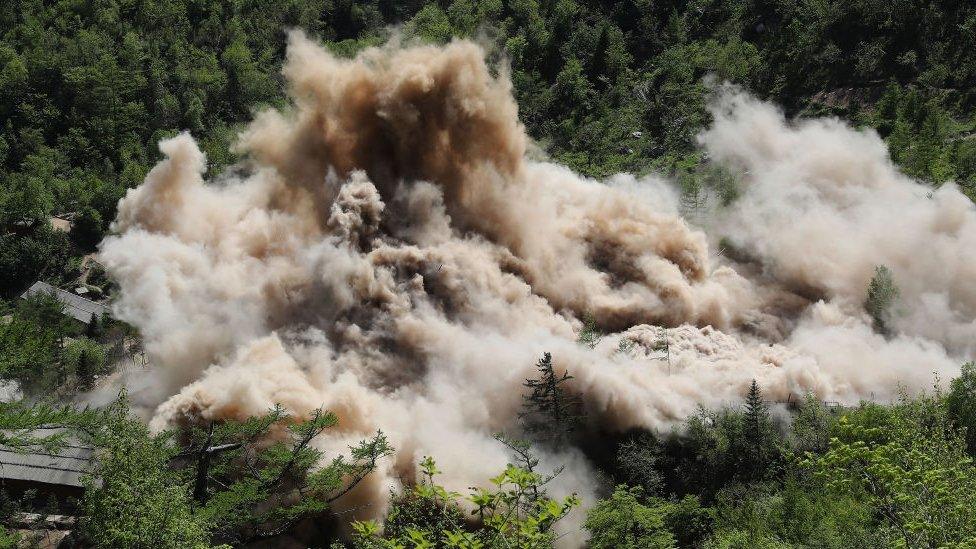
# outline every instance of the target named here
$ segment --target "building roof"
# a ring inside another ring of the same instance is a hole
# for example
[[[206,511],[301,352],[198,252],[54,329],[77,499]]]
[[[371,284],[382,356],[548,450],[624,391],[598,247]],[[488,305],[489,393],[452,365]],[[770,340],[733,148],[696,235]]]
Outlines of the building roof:
[[[74,318],[84,323],[90,322],[93,314],[100,318],[107,311],[107,307],[103,305],[81,297],[66,291],[59,289],[44,282],[37,281],[26,291],[22,294],[22,298],[27,297],[41,293],[48,294],[52,294],[65,305],[65,314]]]
[[[91,472],[93,449],[82,445],[69,437],[65,445],[56,452],[48,453],[42,450],[24,453],[5,446],[0,446],[0,478],[64,486],[83,487],[82,477]],[[60,432],[60,428],[40,428],[31,433],[40,436],[48,436]]]

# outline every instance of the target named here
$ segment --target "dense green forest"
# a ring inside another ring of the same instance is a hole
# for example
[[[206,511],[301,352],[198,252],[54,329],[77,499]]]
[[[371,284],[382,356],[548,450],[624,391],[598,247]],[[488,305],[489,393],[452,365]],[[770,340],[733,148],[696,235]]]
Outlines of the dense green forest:
[[[344,56],[394,36],[436,43],[469,36],[487,45],[492,61],[509,64],[521,120],[547,156],[583,174],[600,177],[622,172],[672,174],[688,192],[696,192],[705,175],[695,135],[710,122],[706,104],[714,82],[729,81],[783,106],[791,116],[833,115],[879,132],[902,171],[935,187],[952,180],[976,200],[976,5],[960,0],[722,0],[589,2],[582,0],[263,0],[6,0],[0,8],[0,288],[9,321],[0,326],[0,378],[17,381],[29,397],[62,397],[86,390],[107,367],[107,348],[127,346],[133,329],[105,317],[82,326],[65,323],[56,299],[15,299],[37,279],[59,286],[84,284],[101,295],[112,295],[112,283],[96,264],[85,262],[114,220],[118,201],[158,161],[157,141],[187,129],[198,139],[213,173],[237,161],[230,144],[258,107],[284,104],[281,69],[288,28],[301,28]],[[593,548],[976,547],[976,367],[969,365],[947,390],[842,409],[814,399],[771,407],[755,382],[743,405],[703,411],[669,433],[629,432],[587,456],[601,468],[605,496],[586,512],[585,527]],[[103,454],[83,501],[77,541],[83,546],[114,548],[239,546],[273,538],[318,515],[394,451],[380,432],[321,470],[311,440],[343,419],[324,411],[300,422],[276,408],[263,417],[156,435],[130,414],[124,397],[110,408],[80,412],[43,405],[0,404],[0,443],[23,448],[56,448],[61,440],[33,439],[29,428],[52,423],[67,425]],[[558,471],[541,470],[533,448],[556,448],[573,437],[571,399],[557,400],[561,380],[543,358],[538,379],[526,383],[526,442],[499,437],[513,461],[486,489],[458,495],[439,486],[436,456],[421,463],[422,476],[407,493],[393,495],[384,523],[358,522],[342,542],[333,524],[314,543],[365,547],[551,547],[579,499],[549,499],[545,486]],[[0,521],[37,503],[3,496]],[[72,217],[71,231],[59,231],[48,220],[57,215]],[[273,428],[289,432],[272,446],[259,442]],[[17,546],[17,534],[4,530],[0,546]],[[222,445],[227,451],[212,456],[205,450]]]

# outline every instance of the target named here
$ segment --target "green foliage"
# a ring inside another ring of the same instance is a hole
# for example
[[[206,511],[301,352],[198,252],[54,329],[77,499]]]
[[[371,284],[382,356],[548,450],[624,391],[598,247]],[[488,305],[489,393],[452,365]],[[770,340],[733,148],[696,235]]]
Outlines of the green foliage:
[[[967,451],[970,456],[976,456],[976,363],[970,362],[963,365],[959,376],[952,380],[949,392],[946,396],[947,413],[954,426],[963,432],[966,443]]]
[[[715,411],[701,410],[698,414],[687,419],[683,429],[661,439],[646,451],[654,452],[654,461],[664,480],[662,493],[695,494],[710,502],[723,486],[733,483],[746,483],[774,478],[781,472],[788,448],[786,433],[775,426],[769,417],[759,389],[755,386],[750,388],[744,409],[726,408]],[[627,457],[618,456],[618,462]]]
[[[976,200],[975,87],[976,6],[947,0],[744,2],[713,0],[672,3],[511,0],[309,1],[227,2],[12,0],[0,12],[0,294],[12,299],[37,278],[61,284],[76,279],[80,254],[90,252],[103,236],[125,191],[139,183],[158,157],[157,140],[185,129],[197,136],[214,172],[236,160],[228,145],[256,107],[282,104],[280,69],[287,27],[305,29],[342,56],[383,42],[388,24],[400,24],[405,37],[441,44],[455,36],[488,37],[491,61],[507,60],[522,122],[551,157],[591,176],[657,170],[675,176],[682,186],[682,210],[693,216],[712,197],[727,206],[738,196],[736,176],[713,167],[696,149],[696,135],[709,123],[707,74],[731,81],[784,106],[790,115],[833,114],[875,129],[887,141],[892,159],[908,174],[937,185],[953,180]],[[619,448],[612,473],[644,492],[620,488],[591,515],[595,541],[657,545],[670,534],[675,545],[722,547],[941,545],[963,543],[973,526],[956,508],[973,497],[962,437],[974,453],[973,366],[967,366],[945,398],[904,402],[892,408],[865,406],[837,425],[835,416],[811,395],[798,406],[789,432],[776,428],[754,383],[745,408],[703,411],[669,436],[628,438]],[[238,543],[275,534],[305,516],[323,512],[329,502],[362,479],[389,450],[381,433],[317,470],[322,457],[309,442],[337,419],[324,411],[300,420],[275,409],[264,417],[195,429],[183,439],[151,435],[117,410],[113,420],[91,429],[103,450],[100,468],[109,482],[91,491],[82,530],[103,546],[195,546],[218,540]],[[381,539],[377,525],[359,524],[359,541],[365,545],[474,547],[520,543],[550,545],[552,525],[574,501],[553,502],[545,496],[546,479],[526,444],[502,438],[516,461],[488,491],[471,494],[482,528],[465,527],[457,496],[434,484],[434,462],[426,461],[418,488],[396,497]],[[79,377],[84,387],[100,369],[99,325],[91,323],[87,339],[64,345],[71,332],[54,302],[23,302],[0,329],[0,375],[35,393],[51,392]],[[547,354],[529,388],[522,419],[529,434],[551,446],[562,447],[580,419],[568,372],[557,375]],[[74,411],[3,404],[0,413],[9,444],[38,444],[27,431],[40,420],[70,424]],[[880,333],[887,333],[898,292],[889,271],[881,265],[869,285],[865,307]],[[50,214],[78,213],[71,235],[51,230]],[[579,342],[594,347],[601,337],[595,323],[587,320]],[[88,282],[108,290],[112,284],[95,271]],[[275,444],[258,444],[271,432],[282,435]],[[809,467],[799,467],[796,459],[809,454]]]
[[[976,543],[976,518],[970,510],[976,494],[976,469],[966,452],[964,439],[953,429],[945,400],[937,393],[910,399],[904,396],[901,402],[889,408],[867,405],[841,418],[827,453],[808,462],[831,491],[866,503],[880,518],[892,537],[893,547],[962,547]]]
[[[44,435],[38,435],[33,431],[39,427],[57,425],[69,428],[85,426],[99,421],[105,416],[102,411],[91,409],[78,409],[68,406],[55,406],[45,403],[14,401],[10,402],[0,402],[0,445],[19,451],[31,451],[40,449],[48,452],[55,451],[65,443],[66,431],[57,431]]]
[[[5,3],[0,18],[0,223],[0,291],[9,298],[38,278],[60,277],[67,256],[91,252],[102,237],[125,190],[139,184],[159,155],[156,144],[161,137],[189,129],[200,142],[214,171],[237,159],[228,151],[240,125],[252,117],[253,108],[282,101],[280,69],[288,29],[297,27],[329,40],[339,41],[373,34],[383,25],[402,20],[420,8],[379,10],[372,3],[281,0],[266,2],[200,2],[95,0],[91,2],[14,0]],[[73,249],[63,235],[51,235],[46,225],[51,213],[78,213],[71,237]]]
[[[435,3],[428,4],[422,9],[410,20],[409,31],[427,41],[435,43],[444,43],[450,40],[454,34],[454,32],[447,14]]]
[[[104,233],[125,190],[139,183],[158,156],[158,139],[188,129],[199,139],[214,172],[237,159],[228,146],[256,108],[283,103],[280,68],[285,51],[285,29],[298,28],[318,37],[340,55],[350,55],[389,36],[387,25],[399,25],[407,37],[440,44],[456,37],[477,37],[492,44],[491,59],[507,58],[522,121],[552,157],[590,176],[657,170],[676,175],[695,173],[702,161],[696,153],[696,135],[709,122],[707,74],[736,83],[786,106],[790,113],[838,114],[876,128],[889,143],[893,159],[910,174],[939,184],[953,179],[976,199],[976,145],[972,139],[975,67],[969,54],[976,26],[974,7],[947,1],[905,0],[893,7],[877,1],[825,4],[811,0],[790,3],[709,1],[666,5],[643,1],[591,2],[578,0],[501,2],[473,0],[389,2],[343,1],[196,2],[99,0],[92,2],[13,0],[3,12],[0,41],[0,226],[19,230],[0,239],[0,289],[8,298],[38,277],[55,278],[64,274],[67,256],[90,251]],[[75,247],[43,230],[50,213],[79,213],[72,236]],[[721,187],[722,203],[734,200],[734,187]],[[697,183],[688,189],[709,189]]]
[[[85,336],[91,340],[99,340],[104,334],[104,325],[106,322],[100,317],[94,313],[92,313],[91,318],[85,328]]]
[[[79,338],[69,343],[64,349],[64,367],[67,373],[75,375],[78,380],[81,389],[85,389],[90,387],[95,377],[104,373],[106,364],[105,350],[95,341],[85,338]]]
[[[122,397],[108,411],[104,420],[91,425],[85,431],[89,439],[99,450],[96,468],[88,481],[82,504],[84,515],[80,523],[80,532],[87,542],[97,547],[134,549],[141,548],[209,548],[207,524],[193,513],[190,498],[178,475],[168,467],[168,461],[178,452],[169,435],[151,435],[142,422],[129,416],[126,400]]]
[[[495,434],[494,438],[504,445],[511,451],[516,467],[534,475],[538,475],[538,479],[529,489],[526,499],[526,505],[534,505],[539,501],[547,498],[546,485],[556,478],[563,470],[562,465],[550,473],[543,475],[539,473],[540,459],[535,455],[529,442],[506,437],[502,434]]]
[[[375,469],[379,460],[393,452],[382,432],[351,448],[349,457],[337,456],[322,467],[325,456],[311,444],[317,436],[336,425],[338,418],[330,412],[315,410],[307,419],[297,420],[277,406],[264,416],[250,418],[242,422],[225,422],[205,430],[194,430],[186,454],[189,459],[186,468],[194,477],[194,496],[200,506],[196,514],[208,525],[217,539],[236,544],[272,537],[286,531],[301,519],[324,512],[330,504],[353,488]],[[275,432],[274,441],[270,446],[266,440],[271,432]]]
[[[415,514],[403,521],[404,508],[395,506],[388,521],[394,528],[381,533],[378,523],[370,521],[353,523],[355,546],[361,548],[395,548],[399,547],[426,548],[440,547],[469,549],[515,547],[527,549],[542,549],[551,547],[554,541],[553,526],[581,502],[575,495],[558,500],[536,497],[544,478],[538,474],[511,464],[499,475],[489,480],[493,488],[472,488],[470,494],[463,498],[472,509],[471,514],[477,521],[477,528],[470,529],[457,519],[463,516],[460,510],[462,496],[437,485],[433,479],[439,472],[432,458],[426,457],[420,464],[421,477],[407,501],[435,515],[434,520],[418,525]]]
[[[665,519],[667,511],[662,501],[641,504],[642,490],[638,487],[630,488],[618,486],[610,498],[599,502],[587,515],[585,526],[592,534],[588,545],[595,549],[628,548],[665,549],[675,547],[675,538],[666,526]]]
[[[14,531],[10,531],[0,525],[0,547],[5,548],[11,548],[20,547],[23,539],[19,532]]]
[[[426,497],[417,490],[409,490],[402,494],[391,494],[391,505],[383,524],[383,535],[387,540],[408,539],[414,531],[413,537],[421,537],[428,540],[436,540],[446,531],[450,531],[464,524],[465,514],[459,507],[444,504],[444,500]]]
[[[60,337],[56,330],[20,319],[15,315],[9,323],[0,325],[0,377],[18,382],[21,386],[29,389],[53,387],[61,381],[62,373],[60,366]]]
[[[792,453],[798,456],[803,456],[808,453],[819,454],[827,450],[833,417],[820,400],[813,393],[808,393],[798,406],[796,413],[792,419],[791,430],[789,438],[789,445]]]
[[[773,428],[769,417],[768,408],[763,399],[761,391],[756,380],[752,380],[749,391],[746,396],[743,418],[742,434],[746,443],[746,452],[744,464],[748,474],[754,479],[761,479],[767,475],[772,456],[770,440],[774,438]]]
[[[662,491],[664,482],[661,473],[658,469],[657,442],[649,433],[642,433],[636,437],[626,440],[618,447],[616,461],[622,478],[629,486],[641,488],[646,495],[657,495]]]
[[[83,250],[93,250],[101,240],[104,234],[106,224],[103,220],[101,215],[94,207],[88,206],[83,209],[75,220],[72,226],[71,235],[72,240]]]
[[[8,323],[0,324],[0,379],[14,380],[30,394],[49,396],[57,392],[65,393],[74,390],[88,390],[97,376],[106,373],[107,360],[105,350],[96,340],[85,337],[68,338],[79,334],[79,327],[64,314],[64,304],[53,295],[39,293],[19,300]],[[84,330],[91,335],[101,331],[102,319],[96,319]]]
[[[33,282],[39,279],[53,281],[57,281],[69,273],[69,258],[71,254],[71,246],[66,234],[52,229],[48,224],[44,223],[25,234],[10,233],[0,236],[0,296],[8,298],[14,297],[23,291]]]
[[[965,112],[953,112],[951,106],[951,95],[921,87],[904,87],[892,83],[888,85],[873,111],[863,118],[877,129],[886,140],[892,157],[907,174],[939,185],[949,180],[955,180],[967,188],[976,184],[976,174],[973,170],[973,142],[966,136],[972,132],[972,118],[968,123],[964,120]]]
[[[593,348],[597,345],[602,338],[603,335],[593,316],[589,314],[585,314],[583,317],[583,325],[577,337],[577,342],[588,347]]]
[[[82,439],[96,448],[96,464],[82,502],[84,515],[79,528],[86,542],[98,547],[209,547],[215,541],[239,545],[277,536],[292,527],[298,520],[323,513],[334,500],[348,492],[374,470],[378,460],[392,453],[382,433],[351,448],[348,457],[337,456],[323,465],[323,453],[312,446],[314,438],[337,423],[336,415],[318,410],[302,420],[291,417],[278,406],[263,416],[191,430],[187,432],[151,434],[144,423],[130,415],[124,393],[106,410],[85,415],[69,424]],[[46,417],[41,409],[36,417]]]
[[[890,325],[892,312],[891,308],[899,296],[899,291],[893,280],[891,272],[885,265],[876,266],[875,273],[868,286],[867,297],[864,304],[865,309],[873,320],[875,329],[882,334],[890,334]]]
[[[711,548],[800,547],[842,548],[851,547],[884,547],[874,529],[871,509],[856,499],[826,493],[820,482],[799,480],[791,476],[781,485],[773,483],[731,486],[722,490],[718,495],[715,507],[715,532],[704,546]]]
[[[714,513],[711,508],[703,507],[697,495],[685,495],[681,500],[669,502],[666,509],[665,521],[669,530],[674,534],[678,547],[700,547],[714,529]]]
[[[825,547],[960,546],[973,540],[973,520],[966,510],[974,495],[976,476],[958,428],[965,427],[972,368],[967,366],[949,394],[906,398],[892,407],[870,404],[838,416],[809,394],[794,410],[790,433],[767,430],[765,447],[777,453],[765,475],[755,476],[748,456],[752,446],[748,426],[766,413],[755,387],[743,410],[726,409],[702,414],[689,420],[683,433],[657,440],[643,435],[621,446],[621,456],[633,455],[638,447],[654,456],[645,462],[663,479],[664,489],[681,494],[701,494],[713,507],[709,514],[699,515],[699,540],[707,539],[706,547]],[[665,521],[680,547],[701,546],[681,537],[692,521],[685,519],[677,522]],[[714,517],[714,533],[708,517]]]
[[[65,367],[65,359],[62,347],[66,336],[71,334],[71,327],[63,314],[64,305],[52,295],[38,293],[19,301],[8,323],[0,325],[0,377],[16,381],[23,387],[34,393],[45,393],[66,380],[68,373]]]

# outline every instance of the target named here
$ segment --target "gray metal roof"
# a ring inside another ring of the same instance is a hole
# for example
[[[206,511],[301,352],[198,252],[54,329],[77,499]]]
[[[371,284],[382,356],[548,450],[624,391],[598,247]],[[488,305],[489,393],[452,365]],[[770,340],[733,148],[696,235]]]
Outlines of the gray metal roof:
[[[0,478],[66,486],[83,487],[82,477],[91,472],[93,449],[82,445],[69,437],[65,445],[55,453],[40,451],[22,453],[5,446],[0,446]],[[35,436],[48,436],[60,432],[59,428],[42,428],[31,432]]]
[[[74,318],[84,323],[90,322],[93,314],[100,318],[107,309],[104,305],[92,301],[63,290],[54,287],[44,282],[37,281],[21,296],[22,298],[38,294],[54,294],[56,298],[65,305],[65,314]]]

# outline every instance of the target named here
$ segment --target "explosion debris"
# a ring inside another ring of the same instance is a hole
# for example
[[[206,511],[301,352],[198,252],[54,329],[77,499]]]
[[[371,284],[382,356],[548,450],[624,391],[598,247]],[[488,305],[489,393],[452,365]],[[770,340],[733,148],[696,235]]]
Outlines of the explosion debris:
[[[932,191],[898,173],[874,132],[852,130],[834,119],[788,123],[777,109],[730,88],[718,92],[712,127],[699,138],[712,160],[741,174],[742,194],[695,228],[679,217],[676,196],[661,179],[618,176],[605,184],[581,177],[561,166],[526,159],[527,140],[505,71],[493,76],[479,47],[461,40],[442,47],[370,48],[352,60],[338,59],[299,33],[292,33],[284,72],[294,105],[287,111],[262,111],[241,137],[239,147],[252,164],[249,176],[204,181],[205,157],[187,133],[160,143],[165,158],[121,202],[113,233],[101,245],[100,258],[120,286],[115,315],[139,328],[154,366],[151,380],[132,397],[152,409],[152,425],[258,415],[278,403],[299,416],[324,406],[341,419],[320,443],[336,452],[382,428],[398,454],[343,504],[371,501],[360,513],[382,514],[389,486],[412,476],[421,455],[436,455],[447,489],[463,489],[494,474],[509,458],[492,433],[516,430],[522,384],[543,352],[550,352],[557,375],[570,371],[569,389],[582,398],[589,431],[668,428],[698,408],[740,398],[754,378],[775,401],[806,393],[847,403],[895,395],[900,381],[915,389],[930,385],[934,372],[948,378],[972,352],[976,320],[976,209],[951,183]],[[899,309],[891,315],[889,335],[878,334],[863,307],[866,289],[877,265],[887,265],[900,289]],[[572,448],[543,459],[567,465],[550,490],[555,496],[596,486],[582,453]],[[585,316],[607,335],[591,347],[576,342]],[[751,260],[747,266],[714,254],[722,237]],[[662,336],[669,356],[660,360]]]

